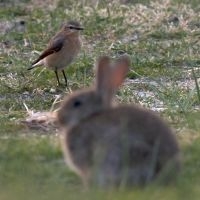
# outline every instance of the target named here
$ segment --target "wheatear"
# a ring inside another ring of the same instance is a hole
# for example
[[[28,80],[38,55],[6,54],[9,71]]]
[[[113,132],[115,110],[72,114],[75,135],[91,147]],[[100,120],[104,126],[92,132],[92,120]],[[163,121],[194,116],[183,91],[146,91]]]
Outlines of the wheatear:
[[[67,88],[68,86],[67,78],[64,71],[64,68],[71,64],[74,59],[75,59],[81,48],[81,42],[80,38],[79,31],[83,29],[78,22],[74,21],[70,21],[64,24],[63,24],[61,29],[50,41],[47,47],[41,54],[38,59],[33,62],[31,67],[28,68],[28,70],[35,68],[37,66],[43,65],[52,70],[54,70],[57,79],[58,85],[60,85],[60,81],[58,75],[58,71],[62,71],[65,81]]]

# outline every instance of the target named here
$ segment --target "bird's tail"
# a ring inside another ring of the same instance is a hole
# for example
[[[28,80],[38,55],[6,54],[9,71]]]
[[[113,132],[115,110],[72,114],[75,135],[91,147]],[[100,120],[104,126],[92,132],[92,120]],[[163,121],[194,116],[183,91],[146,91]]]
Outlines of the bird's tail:
[[[40,66],[44,64],[43,60],[40,60],[40,61],[34,64],[33,63],[30,67],[29,66],[27,70],[30,70],[36,67]]]

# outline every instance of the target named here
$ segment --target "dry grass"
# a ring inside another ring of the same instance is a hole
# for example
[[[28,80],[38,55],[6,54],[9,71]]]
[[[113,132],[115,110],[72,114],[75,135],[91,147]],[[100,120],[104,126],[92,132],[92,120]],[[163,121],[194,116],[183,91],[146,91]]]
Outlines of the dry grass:
[[[184,0],[150,1],[144,0],[139,2],[134,0],[124,1],[94,1],[90,0],[80,1],[64,0],[48,1],[32,1],[28,0],[18,1],[8,1],[2,0],[0,10],[0,98],[1,102],[0,109],[0,172],[1,176],[0,185],[0,199],[7,199],[42,199],[59,199],[63,198],[74,199],[141,199],[199,199],[199,169],[200,139],[199,132],[200,128],[199,99],[198,89],[200,73],[199,66],[200,62],[199,57],[200,46],[199,33],[200,29],[199,2],[195,0],[191,1]],[[183,169],[175,185],[163,188],[157,185],[150,186],[142,190],[137,188],[132,191],[125,191],[106,193],[96,191],[82,192],[80,180],[68,170],[64,163],[58,137],[55,131],[56,126],[49,118],[49,113],[58,95],[62,97],[69,94],[65,87],[57,88],[53,72],[40,68],[30,72],[26,70],[30,64],[44,48],[48,40],[58,29],[61,23],[69,19],[76,19],[81,21],[85,28],[83,35],[83,48],[78,58],[70,68],[66,69],[71,89],[76,90],[91,85],[94,78],[93,67],[98,55],[105,54],[115,57],[125,52],[129,54],[132,62],[132,66],[125,83],[117,93],[118,102],[129,103],[139,103],[148,108],[161,111],[160,114],[170,122],[171,126],[175,129],[183,154]],[[30,130],[18,122],[22,120],[32,129]],[[38,135],[38,128],[44,131]],[[27,105],[27,110],[23,105]]]

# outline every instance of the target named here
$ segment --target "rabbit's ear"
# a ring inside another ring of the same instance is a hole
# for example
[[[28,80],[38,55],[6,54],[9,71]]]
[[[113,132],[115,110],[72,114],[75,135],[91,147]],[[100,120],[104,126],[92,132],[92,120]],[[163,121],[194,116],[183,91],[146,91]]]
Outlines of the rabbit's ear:
[[[110,77],[112,72],[111,68],[111,64],[110,59],[108,56],[101,56],[98,61],[97,63],[96,70],[96,90],[97,94],[101,97],[103,101],[105,106],[109,106],[112,98],[110,90]]]
[[[110,74],[110,58],[107,56],[101,56],[98,61],[97,63],[96,70],[96,83],[97,91],[102,92],[107,88],[108,84],[108,82]]]
[[[122,55],[124,56],[120,56],[114,63],[112,69],[112,71],[110,79],[110,83],[112,88],[116,90],[119,86],[123,83],[124,79],[128,72],[130,64],[130,59],[128,55]]]
[[[111,63],[110,60],[111,59],[107,56],[101,56],[97,64],[97,68],[96,87],[97,93],[101,96],[105,106],[110,106],[110,105],[112,102],[112,98],[114,93],[122,83],[128,71],[128,69],[130,62],[128,56],[121,56],[115,63]]]

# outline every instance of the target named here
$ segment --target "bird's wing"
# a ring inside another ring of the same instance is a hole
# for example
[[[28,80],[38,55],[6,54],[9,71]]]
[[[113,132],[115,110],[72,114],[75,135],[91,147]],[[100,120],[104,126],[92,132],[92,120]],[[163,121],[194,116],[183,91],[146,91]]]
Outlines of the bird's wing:
[[[63,37],[55,37],[55,38],[51,40],[46,50],[44,50],[37,60],[36,60],[31,64],[33,65],[37,63],[41,60],[49,55],[50,55],[61,50],[62,46],[63,48],[64,41]]]

